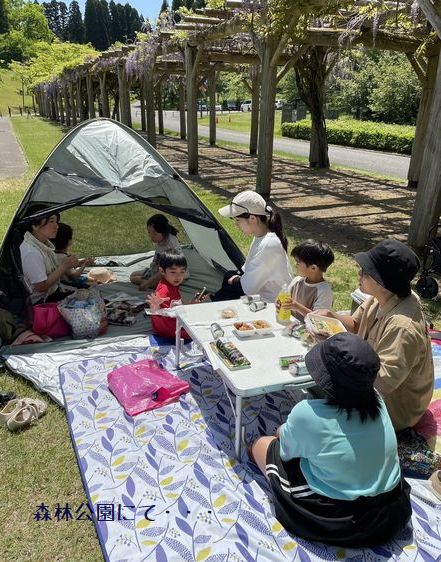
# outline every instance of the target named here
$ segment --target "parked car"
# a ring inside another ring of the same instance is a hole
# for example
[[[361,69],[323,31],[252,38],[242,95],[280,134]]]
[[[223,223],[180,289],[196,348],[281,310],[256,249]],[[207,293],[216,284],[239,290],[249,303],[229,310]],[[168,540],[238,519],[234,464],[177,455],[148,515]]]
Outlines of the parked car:
[[[284,102],[281,100],[275,100],[275,107],[276,111],[278,109],[282,109],[283,107]]]
[[[252,103],[251,100],[246,100],[248,101],[245,101],[241,104],[240,109],[242,112],[246,112],[251,111],[252,107]]]
[[[235,111],[239,109],[238,103],[235,101],[234,101],[231,100],[226,102],[226,109],[230,111]]]
[[[216,104],[215,106],[215,110],[217,111],[221,111],[222,109],[222,108],[221,104]]]

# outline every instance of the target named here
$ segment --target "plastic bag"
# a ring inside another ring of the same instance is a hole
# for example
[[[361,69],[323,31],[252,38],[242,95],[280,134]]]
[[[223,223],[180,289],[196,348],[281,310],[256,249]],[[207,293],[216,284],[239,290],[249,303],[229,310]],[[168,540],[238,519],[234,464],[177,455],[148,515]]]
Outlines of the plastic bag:
[[[143,412],[157,408],[178,400],[180,396],[189,391],[189,384],[161,368],[155,360],[147,359],[117,368],[108,374],[108,386],[128,415],[133,416]]]
[[[104,333],[107,327],[106,309],[104,301],[95,287],[90,289],[79,289],[59,303],[58,307],[61,314],[72,328],[72,334],[74,338],[92,338]]]

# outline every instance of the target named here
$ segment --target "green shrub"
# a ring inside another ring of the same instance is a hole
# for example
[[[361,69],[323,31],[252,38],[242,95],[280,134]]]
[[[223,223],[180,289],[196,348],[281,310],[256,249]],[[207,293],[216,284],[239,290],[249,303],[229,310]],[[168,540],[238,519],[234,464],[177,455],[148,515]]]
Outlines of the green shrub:
[[[360,121],[352,119],[344,118],[339,120],[327,122],[327,136],[329,144],[336,144],[346,146],[401,153],[410,154],[416,127],[410,126],[396,125],[380,123],[369,121]],[[311,128],[311,121],[306,119],[293,123],[282,123],[282,135],[287,137],[310,140]]]

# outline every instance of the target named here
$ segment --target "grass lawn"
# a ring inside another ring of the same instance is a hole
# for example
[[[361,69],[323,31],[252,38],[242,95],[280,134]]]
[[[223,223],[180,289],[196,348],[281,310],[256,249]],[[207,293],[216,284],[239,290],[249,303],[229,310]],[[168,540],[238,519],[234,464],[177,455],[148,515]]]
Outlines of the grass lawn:
[[[8,115],[8,105],[14,114],[19,112],[19,106],[23,106],[23,99],[20,91],[22,87],[20,79],[10,70],[0,68],[0,112],[3,116]],[[28,95],[25,95],[24,104],[26,106],[32,107],[32,97]]]
[[[243,112],[237,111],[229,113],[226,111],[221,113],[217,111],[216,115],[218,120],[218,127],[221,128],[234,130],[242,132],[249,132],[251,124],[251,112]],[[275,119],[274,136],[281,137],[281,110],[275,111]],[[203,118],[198,117],[198,122],[202,125],[209,126],[209,118],[204,111],[203,114]],[[198,111],[198,116],[201,114]]]
[[[92,521],[34,521],[34,512],[42,502],[53,510],[58,503],[78,507],[86,499],[73,451],[63,410],[50,401],[48,413],[33,427],[16,435],[0,428],[0,519],[3,531],[0,540],[0,559],[21,562],[97,562],[103,559]],[[0,181],[0,237],[4,235],[17,205],[33,174],[43,162],[54,145],[63,137],[64,131],[62,127],[37,118],[31,120],[15,118],[13,124],[30,164],[30,171],[23,179]],[[83,246],[81,232],[86,233],[96,252],[106,247],[106,239],[113,239],[126,250],[145,243],[142,224],[148,211],[145,207],[134,204],[125,206],[126,223],[116,230],[112,208],[99,216],[96,209],[71,211],[63,215],[64,221],[72,223],[79,235],[76,251],[94,254],[89,246]],[[333,285],[336,309],[349,308],[351,299],[349,293],[357,284],[356,268],[353,260],[336,250],[336,261],[327,276]],[[13,390],[19,396],[39,397],[39,393],[26,381],[0,369],[0,389],[4,391]],[[226,199],[205,190],[193,182],[192,187],[207,206],[214,212],[226,203]],[[245,252],[250,242],[235,227],[233,221],[223,219],[222,224]],[[290,235],[290,248],[297,241]]]

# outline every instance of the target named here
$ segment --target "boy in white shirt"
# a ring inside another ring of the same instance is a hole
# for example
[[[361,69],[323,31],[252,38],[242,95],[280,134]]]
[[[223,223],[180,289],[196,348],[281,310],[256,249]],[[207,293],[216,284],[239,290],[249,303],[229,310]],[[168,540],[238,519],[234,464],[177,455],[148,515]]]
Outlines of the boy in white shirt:
[[[329,283],[324,279],[323,274],[334,261],[334,255],[329,245],[325,243],[316,241],[312,239],[307,239],[298,245],[291,251],[291,255],[295,260],[298,274],[289,285],[289,291],[291,294],[291,302],[286,302],[285,307],[291,310],[296,319],[303,321],[305,315],[312,311],[329,307],[323,306],[333,302],[333,296],[332,289]]]

